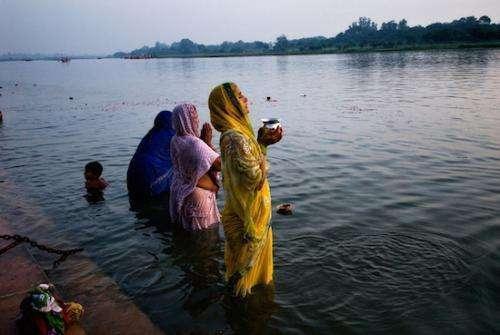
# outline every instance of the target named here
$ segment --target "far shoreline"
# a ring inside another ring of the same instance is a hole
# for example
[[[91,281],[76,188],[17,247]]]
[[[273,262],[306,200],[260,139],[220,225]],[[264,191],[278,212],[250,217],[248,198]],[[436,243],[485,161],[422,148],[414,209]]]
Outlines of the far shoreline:
[[[88,59],[90,60],[113,59],[140,60],[155,59],[178,58],[184,59],[189,58],[223,58],[246,57],[277,56],[292,56],[315,55],[344,54],[382,53],[391,52],[422,51],[437,51],[460,50],[495,49],[500,48],[500,40],[493,42],[467,43],[432,44],[400,46],[389,48],[385,47],[381,48],[376,48],[370,47],[366,48],[360,47],[352,47],[344,49],[331,49],[307,51],[274,52],[258,53],[231,53],[209,54],[185,54],[144,57],[125,57],[103,56],[90,57],[86,56],[74,56],[69,59],[76,60]],[[0,59],[0,62],[20,62],[43,61],[61,61],[52,57],[37,59]]]
[[[327,50],[304,51],[277,52],[259,53],[209,54],[175,55],[170,55],[150,57],[140,57],[134,58],[130,57],[106,57],[109,58],[135,60],[154,59],[177,58],[217,58],[240,57],[278,56],[290,56],[313,55],[344,54],[373,53],[395,52],[412,51],[434,51],[457,50],[484,49],[496,49],[500,48],[500,41],[495,42],[467,43],[459,43],[424,45],[403,46],[390,48],[347,48],[342,50],[336,49]]]

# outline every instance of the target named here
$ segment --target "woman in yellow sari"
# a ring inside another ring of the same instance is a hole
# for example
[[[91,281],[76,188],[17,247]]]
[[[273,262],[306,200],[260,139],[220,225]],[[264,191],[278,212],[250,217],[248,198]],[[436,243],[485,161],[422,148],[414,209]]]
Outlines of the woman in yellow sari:
[[[255,137],[249,116],[248,101],[235,83],[225,83],[214,88],[209,97],[209,105],[211,122],[215,129],[221,133],[220,144],[222,164],[223,184],[225,195],[225,203],[222,215],[222,222],[226,239],[225,248],[226,279],[233,286],[235,295],[242,296],[249,294],[255,285],[271,283],[273,277],[273,236],[270,224],[271,214],[271,198],[267,175],[266,146],[278,142],[282,136],[282,130],[280,126],[274,131],[265,131],[259,128],[259,137]]]

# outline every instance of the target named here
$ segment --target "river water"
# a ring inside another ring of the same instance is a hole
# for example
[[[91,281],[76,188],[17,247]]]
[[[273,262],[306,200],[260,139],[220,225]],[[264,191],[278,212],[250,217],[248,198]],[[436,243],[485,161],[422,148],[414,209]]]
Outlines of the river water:
[[[466,51],[402,52],[305,56],[140,60],[73,60],[68,64],[41,61],[0,63],[0,108],[4,113],[4,123],[0,128],[0,215],[10,221],[17,231],[61,247],[78,246],[85,248],[83,255],[97,264],[98,270],[114,279],[119,286],[158,326],[170,333],[333,334],[392,333],[403,334],[459,334],[500,333],[500,287],[500,50],[472,50]],[[273,215],[275,264],[274,286],[259,289],[246,301],[236,301],[227,294],[224,283],[223,234],[218,230],[192,236],[174,229],[159,209],[141,213],[130,212],[125,182],[127,165],[141,137],[148,131],[157,112],[185,101],[197,104],[202,120],[208,120],[207,98],[212,87],[227,80],[237,82],[251,100],[251,114],[256,127],[262,117],[281,117],[287,136],[269,150],[270,176],[273,204],[292,202],[296,209],[293,216]],[[103,203],[89,204],[83,196],[83,166],[90,160],[100,160],[104,166],[104,176],[110,183]],[[69,287],[86,269],[67,269],[70,274],[51,270],[52,257],[36,254],[53,280]],[[275,102],[264,101],[270,95]]]

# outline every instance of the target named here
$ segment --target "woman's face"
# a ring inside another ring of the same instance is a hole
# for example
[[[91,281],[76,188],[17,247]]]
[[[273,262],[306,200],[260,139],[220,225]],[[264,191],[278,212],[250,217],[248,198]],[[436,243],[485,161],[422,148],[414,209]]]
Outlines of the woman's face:
[[[242,105],[245,106],[245,109],[247,113],[249,113],[248,102],[248,100],[246,96],[238,89],[236,94],[237,98]]]

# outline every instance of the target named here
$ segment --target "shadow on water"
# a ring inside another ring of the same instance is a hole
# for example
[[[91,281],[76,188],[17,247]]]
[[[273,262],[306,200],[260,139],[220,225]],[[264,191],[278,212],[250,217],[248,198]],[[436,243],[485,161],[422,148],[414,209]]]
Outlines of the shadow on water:
[[[247,334],[260,334],[269,333],[268,322],[279,307],[274,301],[274,285],[255,287],[252,295],[245,298],[234,297],[226,284],[224,273],[224,241],[219,227],[199,232],[189,232],[174,224],[170,221],[169,214],[165,205],[169,195],[143,203],[139,208],[135,202],[133,208],[138,222],[135,229],[139,231],[154,228],[163,246],[161,252],[157,254],[150,253],[159,263],[163,259],[170,259],[169,266],[174,267],[178,270],[174,287],[182,292],[172,304],[178,305],[172,309],[179,309],[178,320],[173,319],[167,320],[163,317],[156,320],[166,330],[174,330],[176,334],[224,334],[228,333]],[[154,311],[154,306],[151,315],[161,314],[159,310]]]
[[[129,195],[129,199],[130,211],[135,212],[138,219],[147,219],[154,222],[158,224],[157,227],[161,226],[160,223],[164,226],[166,221],[170,226],[170,216],[168,211],[169,197],[169,193],[164,193],[153,198],[137,197],[133,197]],[[161,220],[161,222],[155,221],[157,220]],[[151,226],[155,226],[155,224],[151,224]]]

